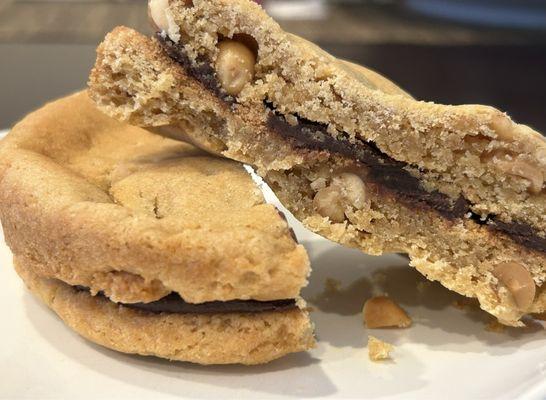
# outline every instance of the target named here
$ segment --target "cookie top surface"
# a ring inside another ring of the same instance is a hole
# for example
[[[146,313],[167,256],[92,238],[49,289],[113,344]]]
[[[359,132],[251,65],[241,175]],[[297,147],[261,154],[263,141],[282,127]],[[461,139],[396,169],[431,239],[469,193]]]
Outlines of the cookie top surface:
[[[153,301],[172,291],[177,292],[188,302],[241,299],[271,300],[296,297],[306,281],[309,265],[305,250],[295,242],[287,223],[274,206],[265,203],[261,193],[241,164],[209,156],[190,145],[155,135],[145,130],[116,122],[95,109],[85,91],[49,104],[28,116],[15,126],[0,146],[0,215],[8,244],[16,255],[35,265],[39,275],[58,278],[68,283],[87,286],[96,291],[102,290],[114,301],[135,302]]]

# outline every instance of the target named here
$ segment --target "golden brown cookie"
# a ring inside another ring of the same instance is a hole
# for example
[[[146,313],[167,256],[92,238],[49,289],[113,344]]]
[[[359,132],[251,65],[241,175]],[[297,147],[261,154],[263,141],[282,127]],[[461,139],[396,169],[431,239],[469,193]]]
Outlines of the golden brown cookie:
[[[313,345],[312,327],[299,296],[300,288],[306,285],[310,265],[305,250],[296,240],[285,219],[274,206],[265,203],[260,191],[241,164],[208,155],[192,146],[117,122],[98,111],[84,91],[47,105],[19,122],[0,144],[0,217],[7,242],[14,254],[18,271],[29,286],[77,332],[96,342],[121,351],[203,363],[263,363],[291,352],[306,350]]]
[[[90,78],[91,95],[101,108],[116,118],[145,126],[155,126],[172,131],[181,125],[200,127],[183,131],[193,142],[208,150],[255,166],[286,206],[309,228],[331,239],[370,253],[407,252],[414,266],[425,275],[464,295],[478,298],[482,307],[507,324],[518,325],[522,314],[546,310],[546,230],[544,180],[546,173],[546,143],[540,134],[525,126],[514,123],[508,116],[491,107],[475,105],[449,106],[416,100],[377,73],[332,57],[316,46],[284,31],[256,4],[247,0],[152,1],[150,5],[152,21],[158,32],[152,40],[124,27],[114,30],[99,47],[96,66]]]

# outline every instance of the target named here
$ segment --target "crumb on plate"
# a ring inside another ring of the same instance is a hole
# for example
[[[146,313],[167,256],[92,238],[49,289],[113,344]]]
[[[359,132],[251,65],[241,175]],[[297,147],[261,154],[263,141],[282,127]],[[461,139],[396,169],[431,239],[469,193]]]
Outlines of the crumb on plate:
[[[404,310],[400,306],[387,296],[376,296],[367,300],[363,308],[363,316],[365,324],[369,328],[380,328],[393,327],[404,328],[408,327],[412,324],[412,320]]]
[[[390,352],[394,350],[394,346],[390,344],[380,340],[373,336],[368,336],[368,353],[370,360],[375,361],[379,361],[389,359],[391,359]]]

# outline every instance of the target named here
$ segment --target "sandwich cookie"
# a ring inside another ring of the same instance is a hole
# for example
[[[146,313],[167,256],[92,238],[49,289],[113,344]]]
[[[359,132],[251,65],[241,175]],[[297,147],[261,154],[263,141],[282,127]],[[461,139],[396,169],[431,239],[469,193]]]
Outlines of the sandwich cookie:
[[[211,156],[190,145],[154,134],[140,128],[122,124],[99,112],[84,91],[46,105],[17,124],[0,144],[0,217],[7,242],[13,253],[16,270],[29,288],[60,316],[68,325],[85,338],[115,350],[204,364],[263,363],[293,352],[306,350],[314,345],[311,323],[299,294],[309,275],[308,256],[283,217],[274,206],[265,203],[260,191],[241,164]]]

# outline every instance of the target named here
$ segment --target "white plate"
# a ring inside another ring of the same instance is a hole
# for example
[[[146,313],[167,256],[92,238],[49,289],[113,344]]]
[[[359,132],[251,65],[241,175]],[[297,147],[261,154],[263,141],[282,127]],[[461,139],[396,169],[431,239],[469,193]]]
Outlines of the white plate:
[[[455,309],[451,303],[459,297],[435,284],[426,285],[423,291],[416,290],[418,283],[426,281],[399,256],[373,257],[336,245],[306,231],[289,216],[299,238],[309,251],[313,267],[310,286],[304,290],[304,296],[315,310],[312,314],[318,337],[318,347],[310,352],[292,355],[263,366],[200,366],[116,353],[86,341],[70,330],[46,307],[27,292],[11,267],[11,255],[0,234],[0,282],[0,313],[3,317],[0,345],[0,398],[129,399],[151,398],[324,398],[328,397],[397,399],[422,398],[462,399],[473,398],[508,399],[546,399],[546,336],[543,327],[525,331],[508,329],[503,334],[485,331],[488,316],[481,312]],[[361,308],[364,301],[372,293],[387,292],[413,316],[414,326],[404,330],[366,330],[362,323]],[[365,344],[368,333],[394,344],[393,361],[378,363],[369,362]],[[325,285],[327,278],[339,281],[341,286],[337,291],[328,290]],[[387,288],[380,288],[377,272],[387,277]]]

